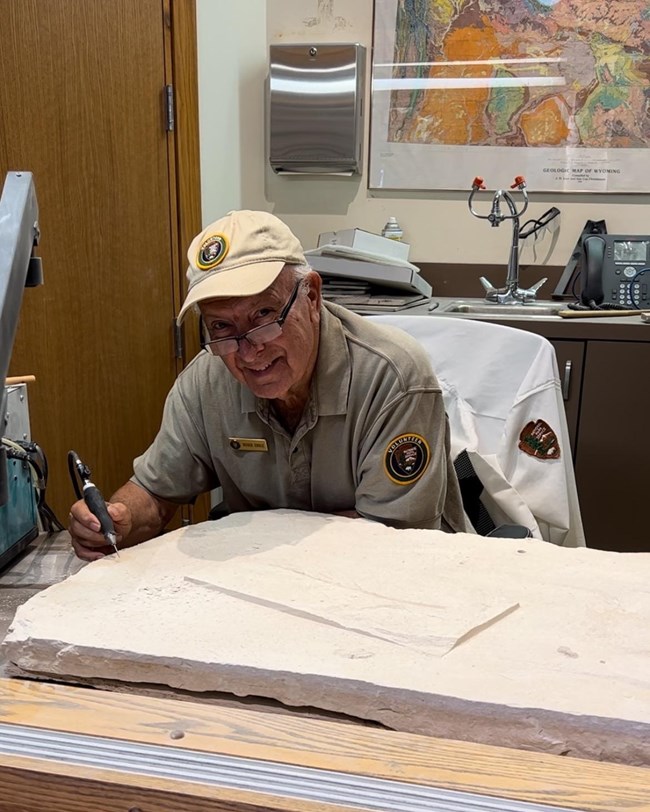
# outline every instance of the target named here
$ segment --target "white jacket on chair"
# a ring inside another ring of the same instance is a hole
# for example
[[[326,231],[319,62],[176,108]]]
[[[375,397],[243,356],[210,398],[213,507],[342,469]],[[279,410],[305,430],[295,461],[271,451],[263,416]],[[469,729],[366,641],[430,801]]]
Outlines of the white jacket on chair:
[[[562,546],[584,546],[585,542],[579,506],[567,424],[554,348],[547,339],[532,333],[484,321],[442,316],[389,314],[368,317],[379,323],[399,328],[413,336],[425,347],[442,388],[451,428],[452,456],[466,450],[484,489],[481,499],[495,523],[516,523],[528,527],[534,536]]]

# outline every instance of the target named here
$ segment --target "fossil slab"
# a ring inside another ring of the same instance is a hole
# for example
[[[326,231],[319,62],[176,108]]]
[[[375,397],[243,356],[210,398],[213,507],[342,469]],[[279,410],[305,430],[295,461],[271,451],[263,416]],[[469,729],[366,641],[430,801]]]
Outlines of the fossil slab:
[[[394,530],[373,522],[294,511],[281,510],[239,514],[179,530],[83,568],[80,572],[33,597],[19,609],[3,645],[3,653],[22,673],[57,678],[165,685],[196,693],[212,691],[270,698],[291,706],[307,706],[377,721],[397,730],[637,764],[650,764],[650,556],[558,547],[538,540],[517,541],[422,530]]]

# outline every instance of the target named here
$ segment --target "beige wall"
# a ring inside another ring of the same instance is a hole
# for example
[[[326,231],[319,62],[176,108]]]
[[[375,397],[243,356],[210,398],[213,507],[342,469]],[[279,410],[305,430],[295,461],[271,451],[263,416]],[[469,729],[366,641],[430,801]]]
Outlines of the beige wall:
[[[262,127],[263,85],[266,72],[266,0],[197,0],[197,9],[202,205],[203,224],[207,224],[230,209],[267,207],[258,202],[263,186],[263,143],[251,129]]]
[[[357,178],[287,177],[274,175],[265,162],[264,109],[264,87],[268,64],[268,44],[283,42],[359,42],[368,48],[367,100],[369,99],[373,0],[215,0],[198,0],[201,122],[204,223],[229,209],[240,207],[271,210],[287,222],[307,248],[315,246],[318,232],[355,226],[379,232],[389,215],[396,216],[403,228],[414,261],[461,263],[506,264],[510,237],[509,225],[494,229],[470,216],[465,192],[368,192],[366,174]],[[548,234],[534,252],[531,247],[523,247],[522,261],[564,266],[587,219],[606,219],[609,233],[650,233],[650,195],[540,194],[529,188],[531,203],[526,216],[538,216],[553,204],[561,209],[560,228],[553,238]],[[489,177],[489,167],[477,167],[475,173]],[[214,107],[227,100],[226,114]],[[366,132],[364,163],[368,155]]]

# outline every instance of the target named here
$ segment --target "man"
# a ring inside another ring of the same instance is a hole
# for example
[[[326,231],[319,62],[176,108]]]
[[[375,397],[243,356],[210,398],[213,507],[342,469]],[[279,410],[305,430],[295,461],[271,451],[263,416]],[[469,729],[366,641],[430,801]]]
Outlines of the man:
[[[465,530],[458,485],[449,454],[449,432],[440,388],[421,345],[407,335],[376,325],[342,307],[321,301],[321,277],[307,266],[301,245],[285,224],[266,212],[234,211],[201,231],[189,247],[189,291],[178,318],[198,306],[206,332],[206,348],[180,374],[167,399],[160,431],[149,449],[134,461],[134,477],[114,494],[108,506],[122,548],[160,535],[180,504],[190,503],[200,494],[221,485],[228,512],[285,508],[364,517],[398,528],[440,528],[453,531]],[[84,560],[98,559],[107,551],[97,521],[81,500],[71,507],[70,531],[75,552]]]

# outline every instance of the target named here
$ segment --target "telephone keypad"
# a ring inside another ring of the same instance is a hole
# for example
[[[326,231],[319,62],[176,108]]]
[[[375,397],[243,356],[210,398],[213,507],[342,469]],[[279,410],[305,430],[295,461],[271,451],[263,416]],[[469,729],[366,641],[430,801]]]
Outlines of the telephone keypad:
[[[612,292],[614,302],[625,305],[640,307],[643,301],[647,301],[647,284],[633,284],[621,281],[618,287],[618,292],[615,287]]]

